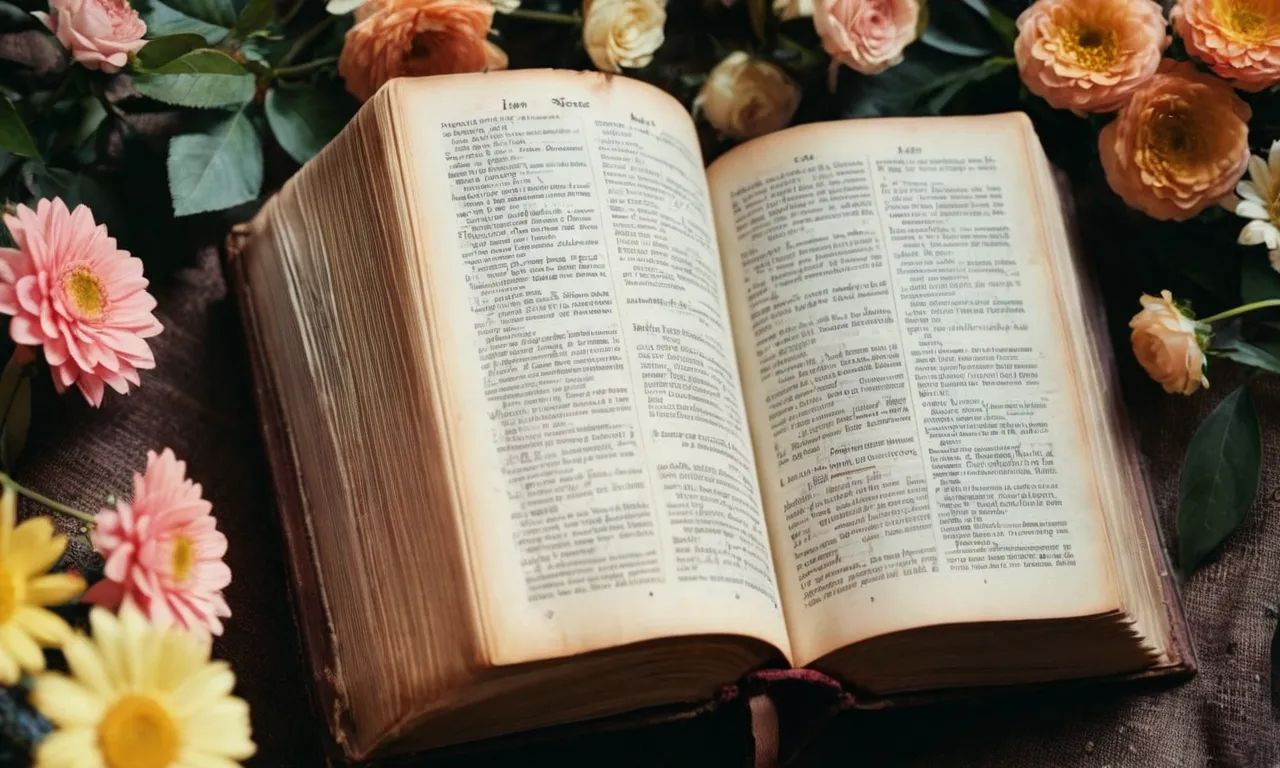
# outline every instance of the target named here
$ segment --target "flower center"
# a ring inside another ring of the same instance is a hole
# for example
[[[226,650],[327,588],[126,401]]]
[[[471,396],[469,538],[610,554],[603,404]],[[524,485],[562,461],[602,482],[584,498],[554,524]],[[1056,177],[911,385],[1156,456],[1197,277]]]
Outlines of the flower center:
[[[1150,125],[1150,145],[1152,153],[1165,162],[1179,166],[1193,165],[1199,163],[1206,150],[1206,145],[1194,115],[1182,110],[1157,112],[1153,115]]]
[[[103,292],[97,277],[88,268],[80,267],[70,271],[63,279],[63,287],[67,297],[80,314],[90,319],[98,319],[103,313],[105,302]]]
[[[1097,28],[1086,25],[1081,25],[1064,32],[1060,39],[1061,49],[1079,66],[1090,71],[1106,71],[1115,63],[1119,52],[1115,30]]]
[[[178,582],[185,582],[190,576],[196,560],[194,546],[190,539],[185,536],[178,536],[174,541],[172,552],[172,572],[174,580]]]
[[[98,727],[98,742],[108,768],[166,768],[177,758],[179,737],[176,725],[157,701],[147,696],[132,694],[123,697],[114,703],[104,716]]]
[[[1212,10],[1214,15],[1221,25],[1224,32],[1236,42],[1255,43],[1263,42],[1274,36],[1280,21],[1277,17],[1275,4],[1261,3],[1256,0],[1215,0]]]
[[[4,625],[14,614],[22,601],[22,583],[6,569],[0,568],[0,625]]]

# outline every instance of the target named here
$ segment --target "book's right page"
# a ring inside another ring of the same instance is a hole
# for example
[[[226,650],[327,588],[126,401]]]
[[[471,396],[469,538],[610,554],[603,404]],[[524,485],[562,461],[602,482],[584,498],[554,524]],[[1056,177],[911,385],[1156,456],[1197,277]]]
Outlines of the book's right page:
[[[1105,490],[1088,451],[1089,390],[1082,383],[1051,260],[1056,232],[1044,224],[1037,195],[1038,147],[1025,116],[999,115],[967,118],[861,120],[801,126],[747,143],[718,160],[708,172],[746,398],[780,586],[796,665],[803,665],[847,644],[905,629],[942,624],[1099,615],[1122,607],[1104,520]]]

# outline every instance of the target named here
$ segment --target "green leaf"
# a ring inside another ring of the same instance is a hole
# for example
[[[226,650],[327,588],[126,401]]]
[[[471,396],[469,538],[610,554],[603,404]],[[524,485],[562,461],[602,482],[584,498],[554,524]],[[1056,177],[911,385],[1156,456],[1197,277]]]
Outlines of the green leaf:
[[[0,96],[0,148],[13,154],[25,157],[39,157],[39,152],[34,140],[18,112],[16,106],[6,97]]]
[[[760,41],[766,40],[768,22],[771,15],[769,0],[747,0],[747,8],[750,24],[755,37]]]
[[[1262,456],[1261,431],[1252,398],[1247,388],[1241,387],[1227,396],[1203,422],[1191,440],[1184,462],[1180,483],[1177,521],[1180,569],[1184,577],[1189,577],[1202,563],[1242,522],[1253,503],[1260,475]]]
[[[157,69],[179,57],[192,51],[206,46],[206,41],[201,35],[189,33],[183,33],[153,39],[137,52],[135,64],[143,69]]]
[[[134,6],[147,26],[148,35],[155,38],[180,34],[197,34],[204,38],[208,44],[217,44],[229,34],[229,27],[210,23],[188,15],[158,0],[133,0]]]
[[[1241,262],[1241,282],[1240,291],[1242,303],[1251,303],[1280,297],[1280,273],[1271,267],[1268,259],[1260,248],[1257,253],[1249,253],[1243,256]]]
[[[16,353],[8,361],[0,375],[0,467],[9,472],[25,445],[30,424],[31,410],[31,378],[29,365],[20,364]]]
[[[176,136],[170,143],[168,162],[169,181],[175,216],[183,216],[229,208],[255,199],[260,193],[263,175],[263,160],[260,142],[243,108],[215,124],[207,133]]]
[[[246,103],[253,98],[256,86],[255,77],[237,61],[224,53],[209,49],[200,49],[189,52],[156,69],[137,74],[134,87],[141,94],[165,103],[181,106],[201,108],[236,106]]]
[[[1008,50],[1012,50],[1015,41],[1018,35],[1018,30],[1015,21],[988,2],[986,4],[988,12],[987,16],[992,26],[1004,42]]]
[[[43,27],[40,21],[29,12],[18,6],[8,2],[0,2],[0,30],[7,32],[16,32],[31,29],[38,29]]]
[[[20,378],[16,392],[6,420],[0,430],[0,465],[7,470],[11,470],[25,448],[31,422],[31,377],[23,374]]]
[[[165,0],[171,7],[186,16],[223,27],[229,27],[235,24],[237,16],[236,9],[231,0]]]
[[[275,16],[275,0],[249,0],[241,11],[235,22],[232,33],[236,38],[242,38],[251,33],[266,27]]]
[[[325,85],[315,84],[290,87],[279,84],[267,93],[265,103],[267,122],[280,145],[298,163],[304,163],[321,150],[346,124],[355,113],[356,104],[336,82]]]
[[[273,62],[277,61],[284,56],[291,46],[290,40],[255,36],[246,40],[241,47],[240,52],[247,62],[251,62],[266,68],[270,68]]]
[[[995,51],[989,46],[975,46],[953,39],[937,28],[927,28],[919,38],[922,43],[951,54],[973,58],[984,58]]]
[[[994,57],[975,66],[957,71],[953,78],[945,78],[932,88],[936,88],[925,104],[927,114],[939,114],[946,105],[962,90],[969,85],[986,79],[997,74],[1013,64],[1013,59],[1006,57]]]
[[[1258,343],[1249,343],[1237,338],[1213,346],[1212,350],[1222,356],[1241,364],[1250,366],[1274,373],[1280,373],[1280,344],[1262,342]]]

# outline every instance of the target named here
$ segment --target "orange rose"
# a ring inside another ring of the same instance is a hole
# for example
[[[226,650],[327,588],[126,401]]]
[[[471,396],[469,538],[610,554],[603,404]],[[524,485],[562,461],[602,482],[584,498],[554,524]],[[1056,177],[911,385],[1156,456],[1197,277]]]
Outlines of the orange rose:
[[[1139,299],[1143,309],[1128,323],[1132,329],[1131,342],[1135,356],[1147,373],[1169,393],[1192,394],[1201,387],[1208,388],[1209,383],[1204,373],[1205,357],[1197,334],[1198,324],[1179,309],[1173,302],[1171,293],[1165,289],[1159,298],[1145,294]]]
[[[1272,0],[1180,0],[1171,12],[1171,19],[1188,52],[1205,63],[1216,73],[1242,90],[1257,92],[1280,81],[1280,4]]]
[[[1127,204],[1161,220],[1187,220],[1227,194],[1243,174],[1249,162],[1248,126],[1251,110],[1224,81],[1197,71],[1190,62],[1164,61],[1158,73],[1140,86],[1117,116],[1099,135],[1099,152],[1109,185]]]
[[[386,82],[396,77],[463,73],[506,68],[506,54],[487,40],[495,8],[489,0],[370,0],[355,10],[355,24],[347,33],[339,62],[339,70],[348,90],[361,101],[367,100]]]
[[[1078,112],[1110,112],[1119,108],[1139,85],[1156,72],[1164,49],[1170,43],[1160,5],[1152,0],[1039,0],[1019,16],[1015,55],[1020,76],[1029,90],[1045,99],[1053,107]]]

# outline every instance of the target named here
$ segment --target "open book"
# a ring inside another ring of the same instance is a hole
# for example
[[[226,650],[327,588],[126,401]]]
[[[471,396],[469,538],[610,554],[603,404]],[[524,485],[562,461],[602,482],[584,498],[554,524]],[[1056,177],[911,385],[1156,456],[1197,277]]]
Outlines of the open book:
[[[706,697],[761,665],[810,667],[837,678],[866,703],[956,689],[1185,671],[1193,664],[1155,528],[1145,482],[1115,398],[1110,351],[1071,255],[1066,220],[1050,167],[1025,116],[845,121],[792,128],[743,144],[704,169],[693,122],[675,99],[638,81],[587,73],[523,71],[393,81],[366,104],[343,133],[266,204],[241,237],[236,265],[298,589],[296,603],[334,737],[349,759],[391,755]]]

